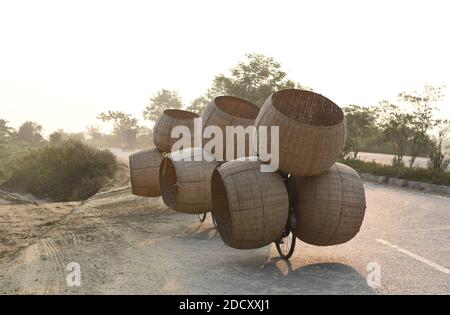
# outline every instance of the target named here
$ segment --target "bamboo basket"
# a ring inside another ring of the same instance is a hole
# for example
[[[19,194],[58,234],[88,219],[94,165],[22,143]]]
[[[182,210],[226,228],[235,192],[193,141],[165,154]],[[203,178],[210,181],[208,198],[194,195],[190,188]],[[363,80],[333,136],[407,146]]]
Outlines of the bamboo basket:
[[[309,244],[319,246],[330,246],[344,243],[352,239],[359,231],[363,221],[366,206],[364,186],[357,172],[351,168],[342,164],[337,163],[326,172],[320,175],[306,178],[290,177],[288,181],[288,187],[296,216],[296,225],[295,234],[301,240]]]
[[[154,125],[153,134],[155,146],[162,152],[170,153],[173,145],[178,139],[171,138],[171,133],[174,127],[179,126],[185,126],[189,128],[191,132],[191,146],[195,145],[193,144],[194,133],[194,119],[199,117],[199,115],[188,111],[176,109],[167,109],[163,113]]]
[[[130,177],[132,192],[134,195],[148,197],[157,197],[161,195],[159,181],[159,167],[163,158],[162,154],[155,148],[152,149],[144,150],[133,154],[129,156],[130,173]]]
[[[171,156],[165,157],[161,163],[159,171],[160,188],[163,200],[166,205],[172,209],[181,212],[195,214],[208,212],[212,209],[211,192],[211,174],[217,166],[217,162],[210,156],[211,163],[204,159],[198,161],[192,160],[197,156],[201,155],[203,150],[199,148],[190,148],[181,151],[172,153]],[[191,157],[192,161],[179,160]]]
[[[287,223],[289,207],[288,194],[283,180],[279,172],[265,173],[260,172],[260,162],[242,159],[238,159],[223,164],[213,172],[211,186],[213,201],[213,213],[217,223],[219,233],[225,244],[231,247],[239,249],[251,249],[263,247],[271,243],[280,237]]]
[[[241,98],[230,96],[219,96],[209,103],[206,109],[202,115],[202,122],[203,130],[209,126],[217,126],[222,130],[223,138],[223,151],[219,152],[211,151],[218,160],[227,160],[226,153],[226,149],[227,145],[231,145],[231,141],[226,138],[226,126],[241,126],[245,128],[253,125],[258,114],[259,108],[254,104]],[[249,148],[252,143],[251,137],[246,137],[245,152],[241,157],[237,153],[237,140],[234,141],[234,154],[233,159],[250,155],[249,154]],[[210,140],[204,139],[204,144]]]
[[[310,176],[317,175],[326,171],[334,164],[341,153],[345,142],[346,123],[343,111],[329,99],[313,92],[294,89],[287,89],[276,92],[266,100],[255,122],[256,127],[263,126],[279,126],[279,170],[283,172],[298,176]]]

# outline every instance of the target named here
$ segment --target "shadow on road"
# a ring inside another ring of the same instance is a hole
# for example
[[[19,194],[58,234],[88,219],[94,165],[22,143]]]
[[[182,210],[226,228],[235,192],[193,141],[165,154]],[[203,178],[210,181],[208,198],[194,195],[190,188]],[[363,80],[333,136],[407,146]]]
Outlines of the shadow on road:
[[[274,289],[278,288],[284,291],[289,291],[293,294],[353,294],[372,295],[377,293],[372,288],[367,285],[366,279],[353,268],[347,265],[339,263],[319,263],[302,266],[294,269],[289,261],[277,258],[272,258],[263,268],[264,272],[272,276],[277,280],[274,284]]]
[[[367,285],[366,278],[350,266],[340,263],[316,263],[305,265],[294,265],[289,261],[278,258],[273,245],[254,250],[238,250],[226,247],[213,227],[209,224],[203,225],[195,223],[190,225],[172,241],[171,248],[185,248],[183,255],[174,259],[183,261],[184,268],[180,272],[179,277],[170,277],[172,281],[178,283],[180,288],[186,289],[190,287],[189,291],[179,291],[176,293],[217,294],[356,294],[371,295],[377,293]],[[171,252],[171,256],[177,256],[175,253]]]

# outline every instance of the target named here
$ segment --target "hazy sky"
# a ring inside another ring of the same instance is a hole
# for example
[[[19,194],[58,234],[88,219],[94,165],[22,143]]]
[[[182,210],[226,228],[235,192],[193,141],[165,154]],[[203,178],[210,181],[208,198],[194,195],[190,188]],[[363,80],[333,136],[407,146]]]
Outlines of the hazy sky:
[[[70,131],[83,131],[88,124],[101,124],[95,118],[99,112],[110,109],[125,111],[139,116],[153,93],[162,88],[178,89],[186,105],[209,87],[215,74],[224,73],[250,52],[263,53],[279,61],[292,79],[310,87],[341,105],[352,103],[372,105],[385,98],[395,99],[399,91],[418,89],[425,83],[450,85],[449,1],[378,0],[374,1],[284,1],[216,0],[102,1],[41,1],[0,0],[0,118],[8,119],[15,128],[26,120],[34,120],[45,126],[46,134],[60,127]],[[441,113],[450,118],[450,94]]]

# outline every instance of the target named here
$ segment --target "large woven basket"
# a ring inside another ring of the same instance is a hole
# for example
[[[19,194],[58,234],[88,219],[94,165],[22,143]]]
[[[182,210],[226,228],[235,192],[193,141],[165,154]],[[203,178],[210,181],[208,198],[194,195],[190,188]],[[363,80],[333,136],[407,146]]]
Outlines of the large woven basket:
[[[296,217],[296,227],[295,234],[301,240],[307,243],[318,246],[329,246],[344,243],[352,239],[359,231],[363,221],[366,206],[364,186],[357,172],[351,168],[342,164],[337,163],[326,172],[320,175],[306,178],[290,177],[288,181],[289,193],[294,206]]]
[[[327,98],[313,92],[294,89],[289,89],[276,92],[266,100],[255,122],[256,127],[263,126],[279,126],[279,170],[299,176],[313,176],[324,172],[334,164],[342,151],[345,141],[345,133],[346,127],[344,113],[338,106]]]
[[[182,151],[172,153],[171,156],[165,157],[161,163],[159,173],[160,185],[162,197],[165,204],[172,209],[181,212],[195,214],[208,212],[212,209],[211,192],[211,176],[214,170],[217,166],[217,162],[210,157],[211,162],[205,160],[195,161],[194,158],[202,154],[202,149],[196,148],[190,148]],[[193,161],[179,160],[188,158],[189,156]]]
[[[213,201],[213,213],[217,223],[220,235],[226,245],[239,249],[252,249],[266,246],[281,236],[287,222],[289,207],[288,194],[282,178],[278,172],[264,173],[260,172],[260,162],[240,159],[224,163],[213,172],[211,186]]]
[[[254,125],[255,120],[258,114],[259,109],[255,104],[237,97],[229,96],[219,96],[209,103],[206,109],[202,115],[202,120],[203,130],[209,126],[217,126],[222,130],[223,138],[223,151],[212,150],[212,152],[219,160],[227,160],[226,153],[226,149],[227,145],[231,145],[231,141],[226,138],[226,126],[241,126],[244,128]],[[244,154],[238,155],[237,148],[237,139],[234,140],[234,155],[231,159],[248,156],[249,152],[249,147],[252,143],[251,137],[246,137],[245,150]],[[204,144],[210,140],[208,139],[204,139]]]
[[[154,126],[153,133],[154,141],[155,145],[160,151],[170,153],[173,145],[178,139],[171,137],[171,133],[174,127],[179,126],[185,126],[189,128],[191,132],[191,146],[195,145],[193,144],[194,133],[194,119],[200,117],[196,114],[188,111],[175,109],[168,109],[170,110],[165,110],[158,120],[156,122]]]
[[[129,156],[130,173],[130,177],[132,192],[135,196],[156,197],[160,196],[159,173],[159,167],[163,158],[162,154],[155,148],[152,149],[144,150],[133,154]]]

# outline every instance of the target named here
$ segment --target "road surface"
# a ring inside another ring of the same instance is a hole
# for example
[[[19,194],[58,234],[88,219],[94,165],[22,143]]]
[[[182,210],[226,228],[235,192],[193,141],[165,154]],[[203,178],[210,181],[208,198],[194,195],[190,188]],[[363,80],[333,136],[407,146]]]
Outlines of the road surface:
[[[355,238],[346,244],[330,247],[316,247],[299,242],[293,257],[289,262],[279,259],[273,245],[255,250],[237,250],[226,247],[215,230],[209,217],[202,225],[195,215],[180,214],[167,208],[160,198],[144,198],[133,196],[127,187],[98,195],[82,204],[53,206],[50,210],[58,214],[58,220],[41,222],[36,218],[34,228],[21,233],[18,217],[19,211],[6,208],[11,205],[0,206],[2,238],[22,240],[28,236],[30,240],[15,253],[4,255],[0,262],[0,293],[93,294],[117,293],[156,294],[450,294],[450,198],[366,183],[367,211],[361,231]],[[81,286],[68,287],[66,266],[70,263],[80,264]],[[23,209],[37,215],[46,205]]]
[[[387,154],[373,153],[362,152],[358,153],[358,158],[364,161],[369,162],[375,161],[376,162],[380,164],[389,165],[391,165],[394,157],[395,156]],[[418,157],[417,157],[414,163],[414,166],[420,167],[424,168],[427,167],[428,158]],[[407,166],[411,158],[408,156],[404,156],[404,161]],[[450,172],[450,165],[448,169]]]

